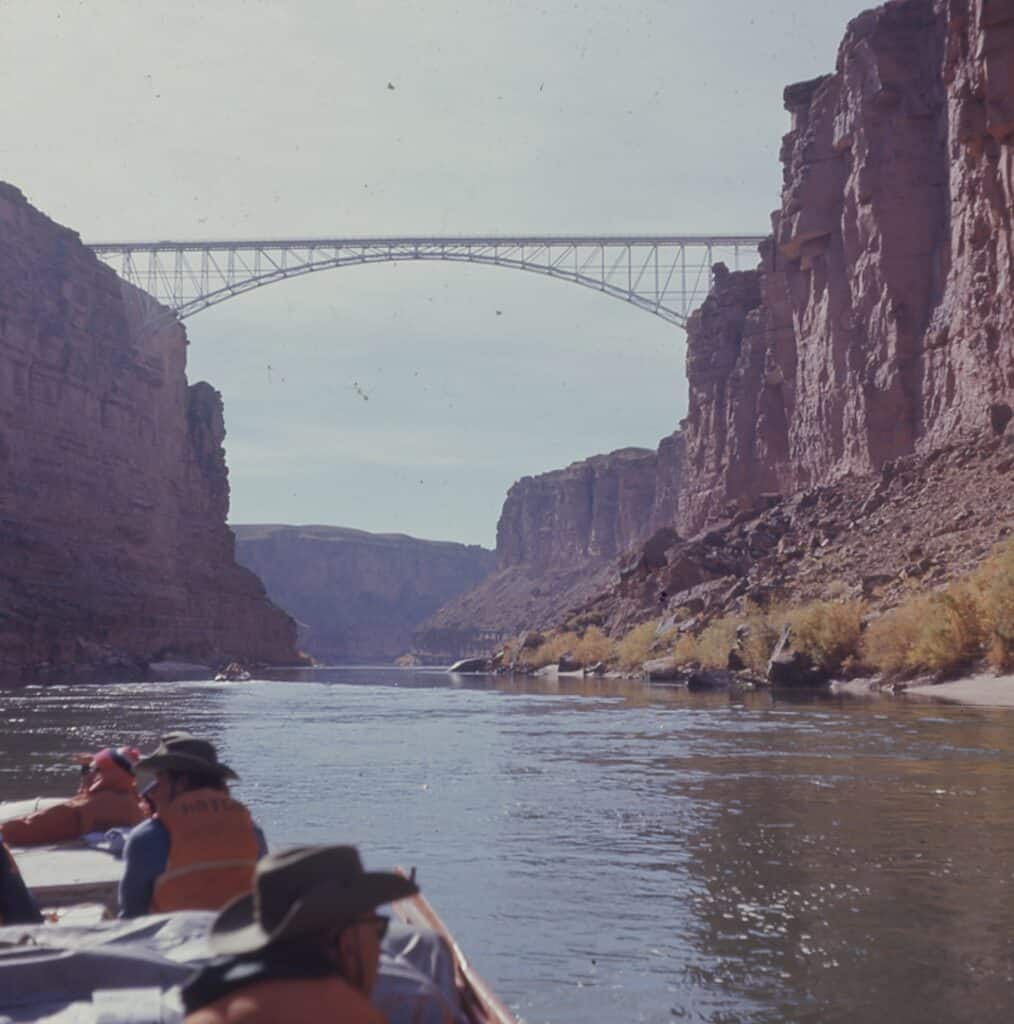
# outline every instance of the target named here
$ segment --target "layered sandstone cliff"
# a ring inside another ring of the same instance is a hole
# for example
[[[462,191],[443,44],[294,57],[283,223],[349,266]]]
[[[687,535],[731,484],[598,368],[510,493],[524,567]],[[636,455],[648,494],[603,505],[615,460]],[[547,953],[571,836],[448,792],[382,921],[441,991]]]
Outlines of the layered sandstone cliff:
[[[232,660],[291,662],[295,657],[295,624],[267,600],[261,583],[233,559],[233,537],[226,525],[229,490],[223,448],[224,428],[220,395],[206,383],[188,386],[185,373],[187,339],[182,327],[172,321],[154,331],[140,328],[153,309],[151,299],[121,281],[69,232],[36,211],[14,187],[0,184],[0,545],[0,678],[29,678],[102,662],[134,673],[140,663],[167,656],[205,661]]]
[[[495,553],[479,546],[421,540],[403,535],[373,534],[358,530],[327,526],[236,525],[237,558],[264,581],[271,599],[295,616],[303,628],[301,647],[319,660],[334,663],[391,662],[411,649],[413,629],[441,606],[482,581],[495,567]],[[447,656],[455,659],[462,652],[451,650]]]
[[[682,439],[678,433],[662,440],[657,451],[631,447],[575,463],[563,469],[519,480],[508,492],[497,527],[497,570],[481,584],[445,606],[416,630],[416,648],[446,659],[452,652],[479,653],[501,638],[522,629],[552,623],[563,610],[587,600],[607,585],[616,573],[616,557],[674,521],[683,457]]]
[[[833,75],[787,88],[784,100],[793,120],[782,149],[784,188],[772,239],[762,247],[759,270],[732,274],[720,267],[713,291],[689,324],[688,341],[689,412],[685,425],[686,469],[677,520],[682,532],[691,532],[730,507],[747,507],[765,492],[792,492],[874,470],[907,453],[927,451],[984,425],[1001,431],[1009,416],[1014,377],[1014,7],[1008,0],[899,0],[857,17],[848,27]]]

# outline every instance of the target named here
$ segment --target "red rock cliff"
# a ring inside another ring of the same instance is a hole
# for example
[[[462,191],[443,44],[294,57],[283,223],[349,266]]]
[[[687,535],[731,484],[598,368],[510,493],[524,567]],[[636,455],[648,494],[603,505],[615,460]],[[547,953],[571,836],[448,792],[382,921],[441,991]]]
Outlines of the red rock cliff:
[[[683,439],[678,432],[662,440],[656,452],[632,447],[574,463],[564,469],[521,479],[509,489],[497,529],[497,571],[474,588],[447,604],[416,630],[416,648],[432,657],[450,660],[460,655],[484,652],[498,640],[521,629],[539,627],[556,621],[564,610],[591,599],[617,574],[616,558],[674,520],[683,464]]]
[[[689,412],[685,426],[686,471],[678,518],[682,531],[692,531],[731,504],[748,504],[764,491],[788,492],[879,468],[892,458],[942,444],[968,428],[1006,425],[1014,376],[1014,4],[1009,0],[896,0],[850,22],[832,75],[785,89],[785,102],[793,121],[782,147],[784,178],[781,209],[773,215],[774,237],[762,247],[758,271],[717,274],[714,290],[690,323],[688,333]]]
[[[610,559],[644,537],[654,510],[657,454],[647,449],[627,448],[604,455],[597,455],[559,470],[521,479],[508,490],[497,527],[497,556],[500,569],[526,562],[548,567],[571,566],[581,561]]]
[[[226,525],[229,491],[223,448],[224,428],[220,395],[205,382],[188,387],[185,375],[187,335],[176,323],[148,333],[137,328],[152,300],[122,282],[69,232],[31,207],[16,188],[0,184],[0,544],[0,677],[24,678],[77,665],[122,659],[128,666],[167,655],[202,660],[236,659],[290,662],[294,659],[295,623],[267,601],[261,582],[233,560],[233,535]]]

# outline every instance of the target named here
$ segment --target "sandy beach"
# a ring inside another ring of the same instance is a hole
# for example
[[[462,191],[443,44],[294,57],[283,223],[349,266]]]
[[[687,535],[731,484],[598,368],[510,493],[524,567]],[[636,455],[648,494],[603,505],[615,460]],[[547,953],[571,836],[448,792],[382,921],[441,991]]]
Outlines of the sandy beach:
[[[997,676],[988,674],[982,674],[944,683],[912,686],[904,690],[904,696],[978,706],[1007,707],[1014,707],[1014,675]]]

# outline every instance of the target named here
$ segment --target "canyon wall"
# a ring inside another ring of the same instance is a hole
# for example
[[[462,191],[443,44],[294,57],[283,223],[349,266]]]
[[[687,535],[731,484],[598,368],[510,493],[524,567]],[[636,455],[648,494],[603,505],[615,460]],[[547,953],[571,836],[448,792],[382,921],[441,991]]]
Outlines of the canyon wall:
[[[581,461],[559,470],[519,480],[508,491],[497,527],[497,571],[473,589],[447,604],[416,630],[416,648],[436,660],[448,660],[452,654],[484,653],[501,639],[520,630],[551,624],[566,609],[589,600],[614,578],[617,557],[661,529],[670,527],[675,517],[683,460],[683,440],[678,432],[662,440],[657,450],[627,448]]]
[[[186,332],[172,320],[154,331],[140,328],[152,313],[165,313],[148,297],[120,280],[68,231],[33,208],[16,188],[0,183],[0,544],[0,677],[18,679],[56,675],[90,664],[105,672],[135,672],[149,660],[172,657],[211,662],[235,659],[291,663],[295,658],[295,624],[268,601],[258,578],[234,562],[232,535],[226,525],[229,497],[221,397],[208,383],[186,384]]]
[[[757,271],[731,273],[719,266],[713,291],[688,324],[689,413],[684,425],[686,465],[677,521],[681,532],[693,532],[711,518],[750,505],[764,492],[790,492],[877,470],[897,457],[928,450],[980,427],[1002,431],[1009,417],[1014,372],[1014,4],[1007,0],[897,0],[851,21],[833,74],[785,89],[785,103],[793,121],[782,145],[783,197]]]
[[[358,530],[324,526],[236,525],[237,559],[263,579],[272,600],[292,614],[301,624],[300,647],[319,660],[334,663],[390,663],[411,649],[413,629],[444,604],[480,582],[495,568],[495,553],[478,546],[421,540],[402,535],[373,534]],[[447,657],[453,661],[461,652],[451,649]]]

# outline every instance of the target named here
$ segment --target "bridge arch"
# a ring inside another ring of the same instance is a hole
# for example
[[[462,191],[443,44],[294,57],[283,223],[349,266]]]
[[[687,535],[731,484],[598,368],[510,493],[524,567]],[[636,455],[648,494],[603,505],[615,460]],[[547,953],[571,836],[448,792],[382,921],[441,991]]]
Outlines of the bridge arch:
[[[573,236],[484,236],[344,238],[314,239],[123,242],[94,243],[89,246],[122,277],[149,294],[181,320],[227,300],[280,281],[329,269],[386,262],[437,261],[481,264],[531,272],[587,287],[635,306],[682,328],[710,289],[713,264],[722,261],[736,270],[762,240],[762,236],[744,235],[577,235]]]

